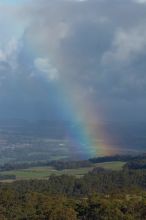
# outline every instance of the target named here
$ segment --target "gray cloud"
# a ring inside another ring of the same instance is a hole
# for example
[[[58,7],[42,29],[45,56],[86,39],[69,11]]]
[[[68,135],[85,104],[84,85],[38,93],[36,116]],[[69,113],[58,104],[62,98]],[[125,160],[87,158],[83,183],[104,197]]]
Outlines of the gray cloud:
[[[145,85],[145,65],[138,61],[140,56],[145,55],[146,40],[146,27],[145,23],[146,17],[145,12],[146,6],[135,1],[129,0],[124,1],[118,0],[106,1],[108,0],[98,1],[100,0],[72,1],[59,0],[49,2],[44,0],[43,3],[38,1],[38,5],[32,8],[31,12],[32,24],[26,32],[26,37],[31,40],[35,48],[41,48],[42,54],[50,58],[52,62],[58,69],[62,77],[71,79],[82,83],[94,85],[100,93],[102,89],[100,85],[105,89],[105,86],[107,86],[106,90],[115,91],[119,90],[120,93],[132,89],[133,86],[138,93]],[[134,64],[137,60],[139,63]]]
[[[117,105],[121,107],[125,105],[123,112],[123,117],[126,116],[126,111],[130,113],[130,109],[137,105],[142,106],[143,112],[145,111],[146,87],[146,66],[145,62],[146,52],[146,6],[145,1],[131,0],[87,0],[83,1],[67,0],[37,0],[32,0],[30,4],[24,7],[21,11],[22,17],[22,22],[27,18],[29,25],[25,30],[22,40],[25,45],[19,54],[12,62],[18,65],[16,73],[21,75],[20,79],[21,83],[25,81],[27,86],[29,85],[28,81],[35,82],[41,78],[43,83],[48,80],[49,85],[56,80],[63,84],[67,85],[67,88],[72,88],[72,93],[75,87],[80,88],[78,95],[83,99],[90,97],[94,100],[95,108],[97,103],[102,104],[111,117],[118,117],[120,110]],[[11,62],[5,62],[8,57],[4,51],[0,50],[0,60],[1,62],[0,69],[6,67],[12,69]],[[29,48],[36,52],[30,57],[30,53]],[[5,72],[0,79],[1,82],[5,80]],[[19,53],[15,50],[14,54]]]

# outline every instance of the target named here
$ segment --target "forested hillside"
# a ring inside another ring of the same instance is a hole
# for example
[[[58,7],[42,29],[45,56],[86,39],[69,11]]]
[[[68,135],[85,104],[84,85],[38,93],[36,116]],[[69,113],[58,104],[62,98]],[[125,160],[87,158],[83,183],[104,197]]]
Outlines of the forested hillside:
[[[140,159],[134,158],[132,162],[128,161],[122,170],[117,171],[96,167],[87,174],[80,178],[77,178],[72,175],[64,175],[60,176],[52,175],[46,180],[34,180],[16,181],[9,183],[5,182],[0,184],[0,220],[146,220],[146,171],[145,166],[140,166],[145,163],[143,158]],[[139,170],[137,165],[135,169],[131,164],[133,163],[140,164]],[[66,166],[64,162],[63,166]],[[66,164],[70,166],[67,162]]]
[[[56,195],[50,194],[46,191],[43,191],[40,193],[27,189],[27,191],[21,191],[21,185],[19,191],[5,187],[0,189],[0,219],[3,220],[146,220],[146,193],[137,191],[128,194],[124,193],[112,194],[94,194],[83,197],[68,197],[64,194]]]

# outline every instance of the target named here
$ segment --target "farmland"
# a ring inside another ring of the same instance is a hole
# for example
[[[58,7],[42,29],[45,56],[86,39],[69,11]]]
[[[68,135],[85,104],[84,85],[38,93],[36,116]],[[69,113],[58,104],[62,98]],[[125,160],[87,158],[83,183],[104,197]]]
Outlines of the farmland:
[[[119,169],[120,171],[125,163],[123,162],[117,161],[115,162],[108,162],[95,164],[91,167],[80,168],[74,169],[66,169],[59,171],[50,166],[34,167],[28,169],[16,170],[1,172],[0,174],[5,175],[14,175],[16,176],[16,180],[31,179],[46,179],[51,175],[61,175],[65,174],[69,175],[73,175],[77,177],[80,177],[84,175],[96,167],[101,167],[105,169],[109,169],[118,171]]]

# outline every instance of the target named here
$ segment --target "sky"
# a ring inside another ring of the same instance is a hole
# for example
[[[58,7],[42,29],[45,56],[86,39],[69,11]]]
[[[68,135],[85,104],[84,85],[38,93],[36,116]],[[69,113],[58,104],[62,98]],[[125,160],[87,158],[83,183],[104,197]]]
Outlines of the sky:
[[[146,0],[51,0],[0,0],[0,109],[0,118],[10,118],[60,120],[70,120],[76,117],[80,120],[78,111],[82,112],[85,118],[93,112],[91,120],[112,121],[146,121],[146,16]],[[89,106],[91,111],[85,111]]]

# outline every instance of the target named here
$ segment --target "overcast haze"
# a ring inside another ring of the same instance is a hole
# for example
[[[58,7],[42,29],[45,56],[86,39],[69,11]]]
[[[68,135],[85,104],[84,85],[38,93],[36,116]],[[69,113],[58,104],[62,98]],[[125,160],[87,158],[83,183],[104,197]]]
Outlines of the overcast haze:
[[[63,90],[63,94],[67,93],[71,103],[83,103],[90,98],[92,107],[96,111],[102,111],[102,120],[119,121],[119,120],[130,121],[146,121],[146,1],[142,0],[86,0],[82,1],[72,0],[36,0],[28,1],[22,0],[18,1],[10,0],[5,1],[0,0],[0,103],[0,118],[50,119],[59,120],[69,120],[69,115],[64,113],[67,103],[65,104],[63,95],[60,95],[60,90]],[[74,92],[74,102],[72,102],[72,95]]]

